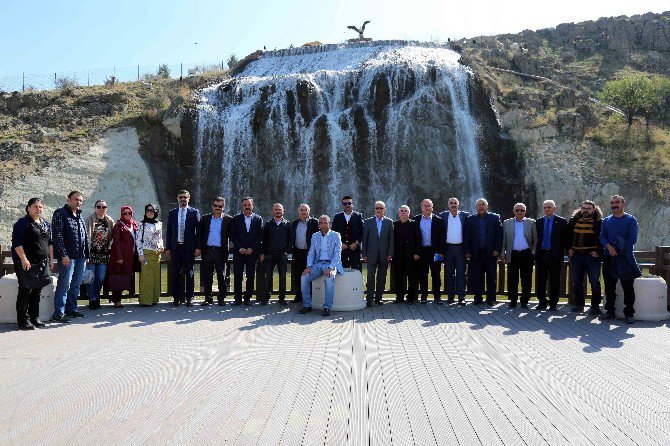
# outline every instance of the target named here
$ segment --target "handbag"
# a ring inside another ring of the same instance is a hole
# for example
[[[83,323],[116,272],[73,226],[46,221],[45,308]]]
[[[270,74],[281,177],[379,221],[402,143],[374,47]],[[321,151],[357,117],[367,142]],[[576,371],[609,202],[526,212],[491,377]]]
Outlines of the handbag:
[[[45,259],[41,262],[36,264],[31,264],[29,271],[22,270],[23,285],[28,289],[40,289],[51,283],[51,277],[47,259]]]
[[[116,291],[131,290],[132,286],[132,274],[120,274],[116,275],[108,275],[108,289],[111,291]]]

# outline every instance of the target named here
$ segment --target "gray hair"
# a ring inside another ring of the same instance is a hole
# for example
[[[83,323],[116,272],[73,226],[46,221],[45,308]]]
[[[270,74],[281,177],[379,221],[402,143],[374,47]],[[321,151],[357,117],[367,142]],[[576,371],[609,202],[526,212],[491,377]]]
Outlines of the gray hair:
[[[556,205],[554,201],[555,200],[544,200],[543,203],[543,207],[548,204],[550,204],[553,206],[551,207],[556,207]]]
[[[300,204],[298,209],[299,211],[302,206],[306,207],[308,212],[312,211],[311,210],[310,206],[308,204],[304,203],[303,203],[301,204]]]
[[[484,198],[483,197],[476,200],[476,205],[482,203],[488,206],[489,205],[488,201]]]
[[[519,206],[522,206],[524,210],[526,209],[526,205],[523,203],[519,202],[514,205],[513,209],[516,209],[518,205]]]
[[[319,217],[319,221],[323,219],[326,219],[330,224],[330,218],[329,216],[324,214]]]
[[[412,212],[411,211],[408,205],[407,205],[404,204],[399,207],[399,211],[403,209],[407,210],[408,213]]]

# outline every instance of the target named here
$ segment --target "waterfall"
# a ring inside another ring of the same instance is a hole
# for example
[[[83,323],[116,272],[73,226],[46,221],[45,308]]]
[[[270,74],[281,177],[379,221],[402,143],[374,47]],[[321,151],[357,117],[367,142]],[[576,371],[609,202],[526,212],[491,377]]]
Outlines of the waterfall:
[[[398,206],[407,204],[418,214],[421,198],[432,198],[438,211],[443,210],[449,197],[458,196],[464,209],[474,209],[474,201],[483,194],[478,151],[479,127],[469,105],[469,84],[472,74],[468,68],[458,63],[459,55],[444,46],[400,41],[382,41],[356,44],[298,48],[269,52],[250,64],[237,76],[202,92],[198,106],[194,161],[195,197],[199,205],[208,210],[212,196],[221,195],[227,199],[227,212],[238,212],[241,198],[248,195],[254,197],[258,213],[267,217],[274,202],[283,202],[288,217],[293,218],[300,202],[310,203],[314,215],[325,213],[331,215],[340,209],[340,197],[352,194],[357,208],[369,217],[375,200],[386,201],[389,216],[395,218]]]

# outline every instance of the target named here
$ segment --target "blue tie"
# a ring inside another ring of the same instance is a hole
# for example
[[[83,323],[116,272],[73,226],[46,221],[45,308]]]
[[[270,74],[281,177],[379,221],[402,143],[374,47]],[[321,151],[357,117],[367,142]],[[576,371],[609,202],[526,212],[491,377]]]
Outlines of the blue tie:
[[[547,250],[551,248],[551,244],[550,240],[551,234],[551,222],[552,221],[547,218],[545,218],[543,232],[543,236],[542,249],[547,249]]]

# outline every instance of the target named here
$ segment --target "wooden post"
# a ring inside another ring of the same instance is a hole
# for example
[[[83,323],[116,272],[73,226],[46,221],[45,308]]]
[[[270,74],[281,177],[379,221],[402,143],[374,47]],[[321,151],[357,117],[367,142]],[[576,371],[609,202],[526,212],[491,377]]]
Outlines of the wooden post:
[[[498,274],[497,295],[505,295],[506,268],[506,264],[501,262],[500,260],[497,260]]]
[[[668,298],[667,307],[670,312],[670,246],[656,246],[655,253],[655,266],[652,271],[657,275],[662,277],[666,281],[667,291],[667,300]]]

